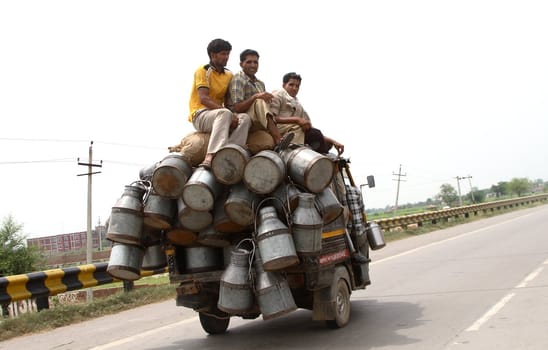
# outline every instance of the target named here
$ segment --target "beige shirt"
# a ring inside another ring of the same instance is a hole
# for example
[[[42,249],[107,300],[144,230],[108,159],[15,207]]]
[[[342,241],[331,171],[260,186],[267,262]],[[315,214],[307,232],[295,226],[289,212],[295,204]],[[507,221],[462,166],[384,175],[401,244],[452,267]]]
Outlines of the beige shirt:
[[[304,109],[297,98],[289,95],[285,89],[273,91],[274,98],[270,105],[270,109],[272,113],[276,116],[285,117],[293,116],[297,116],[302,118],[308,121],[310,121],[308,114]]]

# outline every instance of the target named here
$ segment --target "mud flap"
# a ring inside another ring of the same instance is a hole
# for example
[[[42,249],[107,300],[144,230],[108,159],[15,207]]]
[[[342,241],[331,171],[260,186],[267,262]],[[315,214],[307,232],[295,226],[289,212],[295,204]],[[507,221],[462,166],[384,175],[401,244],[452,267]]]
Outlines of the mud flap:
[[[335,299],[337,291],[337,283],[341,278],[345,280],[350,290],[351,290],[350,276],[345,266],[339,264],[335,269],[331,286],[314,291],[312,317],[313,320],[331,320],[335,318],[335,309],[336,303]]]

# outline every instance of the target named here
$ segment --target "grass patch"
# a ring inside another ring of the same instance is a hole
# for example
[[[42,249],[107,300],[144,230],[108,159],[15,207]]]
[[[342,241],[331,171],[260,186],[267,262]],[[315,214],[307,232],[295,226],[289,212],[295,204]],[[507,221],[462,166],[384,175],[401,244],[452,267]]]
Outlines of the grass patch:
[[[45,331],[68,325],[134,308],[140,306],[176,298],[175,285],[166,283],[135,289],[130,292],[125,292],[121,291],[108,297],[102,298],[95,298],[91,303],[84,303],[64,305],[58,305],[52,308],[38,312],[21,314],[16,318],[9,318],[0,321],[0,341],[31,333]],[[108,286],[112,287],[112,283]]]
[[[163,274],[159,275],[155,275],[142,278],[133,282],[135,286],[144,285],[160,285],[169,283],[169,278],[168,274]],[[114,288],[123,288],[123,281],[118,281],[120,282],[115,282],[94,287],[91,289],[96,290]]]

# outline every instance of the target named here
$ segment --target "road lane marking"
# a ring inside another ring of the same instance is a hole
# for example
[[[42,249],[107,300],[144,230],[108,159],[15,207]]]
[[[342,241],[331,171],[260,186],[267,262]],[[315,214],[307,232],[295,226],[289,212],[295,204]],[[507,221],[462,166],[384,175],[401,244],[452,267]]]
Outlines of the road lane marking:
[[[531,281],[542,271],[544,267],[542,266],[541,266],[527,276],[521,283],[516,286],[516,288],[522,288],[526,287],[527,283]]]
[[[174,323],[163,326],[159,328],[152,329],[135,335],[113,341],[113,342],[108,343],[91,348],[90,350],[104,350],[114,348],[123,344],[125,344],[135,340],[148,337],[156,333],[173,328],[181,326],[185,324],[193,322],[199,319],[196,315],[194,317],[187,319]]]
[[[484,324],[488,321],[495,315],[511,300],[515,293],[510,293],[505,296],[469,327],[465,331],[477,331]],[[533,280],[541,273],[544,268],[542,265],[528,275],[518,284],[513,289],[525,288],[529,282]],[[548,264],[548,259],[541,264],[544,265]]]
[[[492,307],[469,327],[465,331],[477,331],[485,323],[501,310],[510,300],[516,293],[510,293],[504,297]]]

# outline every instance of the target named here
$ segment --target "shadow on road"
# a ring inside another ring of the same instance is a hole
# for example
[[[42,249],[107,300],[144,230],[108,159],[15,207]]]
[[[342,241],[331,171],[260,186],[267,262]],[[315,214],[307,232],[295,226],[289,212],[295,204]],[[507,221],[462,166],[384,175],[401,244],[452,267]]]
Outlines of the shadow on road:
[[[422,340],[410,338],[405,335],[405,329],[418,327],[425,322],[421,320],[422,310],[418,305],[412,303],[369,300],[352,300],[351,321],[346,327],[336,330],[328,329],[323,321],[312,321],[312,315],[311,311],[301,309],[289,314],[275,319],[264,321],[260,318],[253,320],[243,320],[236,317],[232,318],[227,333],[219,335],[211,336],[202,331],[203,337],[187,339],[175,340],[171,346],[162,347],[161,350],[183,349],[187,350],[194,349],[198,350],[215,349],[239,349],[267,350],[272,348],[319,349],[366,349],[387,346],[395,346],[416,343]],[[160,348],[152,348],[148,350],[160,350]]]

